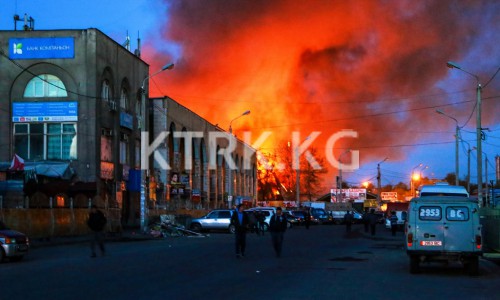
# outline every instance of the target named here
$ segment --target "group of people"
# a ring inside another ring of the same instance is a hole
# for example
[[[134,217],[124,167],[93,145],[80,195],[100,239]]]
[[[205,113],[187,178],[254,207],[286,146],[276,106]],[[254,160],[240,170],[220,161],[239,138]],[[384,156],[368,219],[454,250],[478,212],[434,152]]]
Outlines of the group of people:
[[[245,256],[246,244],[246,235],[250,225],[249,215],[244,212],[244,206],[240,204],[232,215],[231,222],[235,227],[235,251],[237,259]],[[275,214],[271,218],[269,226],[273,248],[277,257],[281,257],[284,234],[287,228],[287,221],[285,216],[283,215],[282,208],[278,207]]]
[[[363,219],[364,229],[365,233],[366,233],[370,232],[372,236],[376,234],[376,226],[379,221],[379,216],[375,213],[375,209],[371,208],[368,212],[368,209],[366,209],[364,214],[363,215]],[[392,211],[390,216],[389,217],[390,222],[391,226],[391,232],[393,236],[395,236],[397,231],[397,228],[398,218],[395,211]]]
[[[249,222],[250,232],[254,232],[258,235],[264,235],[265,231],[265,219],[266,217],[263,211],[255,211],[251,214],[249,214]]]

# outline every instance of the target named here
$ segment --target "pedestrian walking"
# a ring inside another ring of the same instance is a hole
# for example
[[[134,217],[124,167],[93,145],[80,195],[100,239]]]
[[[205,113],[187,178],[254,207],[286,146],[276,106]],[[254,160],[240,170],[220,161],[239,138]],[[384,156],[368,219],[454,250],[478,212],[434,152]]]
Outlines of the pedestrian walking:
[[[351,232],[351,229],[353,220],[353,216],[350,211],[347,211],[345,215],[344,216],[344,222],[346,226],[346,232]]]
[[[306,209],[304,213],[304,220],[306,229],[309,229],[311,221],[311,216],[308,210]]]
[[[107,220],[103,212],[98,209],[96,205],[92,205],[87,222],[88,227],[92,230],[91,246],[90,244],[91,250],[91,256],[92,258],[96,257],[96,243],[99,247],[103,257],[105,254],[104,239],[104,234],[103,230],[107,222]]]
[[[258,222],[258,226],[259,234],[261,234],[263,236],[265,232],[265,219],[266,217],[264,212],[263,211],[259,211],[257,217]]]
[[[375,213],[375,209],[371,209],[369,215],[369,222],[371,235],[374,236],[376,233],[376,225],[378,221],[378,217]]]
[[[269,229],[271,233],[272,244],[275,251],[276,257],[281,257],[283,241],[284,239],[284,234],[287,228],[287,221],[285,216],[283,216],[281,207],[278,207],[275,214],[271,217]]]
[[[395,236],[397,231],[398,222],[398,218],[395,211],[392,211],[391,214],[390,219],[389,217],[391,228],[392,236]]]
[[[246,234],[247,228],[249,224],[248,215],[244,211],[244,206],[241,204],[239,204],[236,211],[232,215],[231,219],[231,223],[235,228],[235,246],[236,258],[240,258],[245,256],[246,242]]]
[[[370,222],[369,217],[370,219],[369,210],[368,208],[365,208],[365,211],[362,217],[362,219],[364,226],[364,232],[367,233],[369,232]]]

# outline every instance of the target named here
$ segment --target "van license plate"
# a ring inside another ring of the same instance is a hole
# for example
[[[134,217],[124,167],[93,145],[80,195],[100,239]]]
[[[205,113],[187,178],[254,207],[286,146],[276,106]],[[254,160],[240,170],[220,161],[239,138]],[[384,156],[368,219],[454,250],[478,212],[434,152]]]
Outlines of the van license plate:
[[[442,246],[442,241],[421,241],[421,246]]]

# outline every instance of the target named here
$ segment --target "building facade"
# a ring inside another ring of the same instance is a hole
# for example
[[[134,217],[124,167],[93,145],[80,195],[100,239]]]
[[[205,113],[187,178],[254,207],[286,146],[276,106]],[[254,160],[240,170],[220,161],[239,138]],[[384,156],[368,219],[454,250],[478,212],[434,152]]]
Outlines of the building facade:
[[[123,224],[134,225],[138,223],[141,198],[137,185],[148,184],[147,207],[172,209],[201,207],[210,208],[230,205],[230,194],[252,200],[255,193],[255,167],[243,171],[243,151],[248,147],[239,140],[232,156],[238,162],[236,168],[230,173],[223,155],[219,157],[216,166],[209,165],[207,141],[202,137],[187,139],[175,137],[174,132],[216,132],[221,130],[170,98],[150,99],[144,97],[142,84],[147,92],[149,66],[141,58],[96,29],[78,30],[0,31],[0,162],[0,182],[17,182],[17,190],[12,192],[8,184],[0,185],[1,206],[29,208],[38,207],[87,207],[91,202],[117,210]],[[169,136],[149,157],[147,181],[141,179],[141,123],[147,113],[146,122],[151,142],[159,131],[168,128]],[[15,172],[9,167],[15,154],[24,161],[24,170]],[[172,167],[165,168],[153,158],[160,153]],[[227,146],[228,140],[219,139],[216,148],[221,149]],[[175,172],[180,183],[168,182]],[[255,155],[250,162],[255,166]],[[142,107],[142,99],[148,102]]]

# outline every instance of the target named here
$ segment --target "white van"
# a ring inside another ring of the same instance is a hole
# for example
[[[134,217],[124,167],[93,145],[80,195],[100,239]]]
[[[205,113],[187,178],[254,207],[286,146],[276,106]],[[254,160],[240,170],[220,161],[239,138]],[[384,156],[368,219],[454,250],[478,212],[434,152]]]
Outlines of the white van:
[[[466,267],[471,275],[476,275],[478,271],[478,257],[482,255],[482,238],[478,204],[476,200],[459,196],[427,196],[418,198],[414,198],[410,201],[405,229],[407,254],[410,260],[410,274],[419,272],[420,263],[436,261],[459,261]]]
[[[432,185],[425,185],[419,188],[419,197],[436,196],[450,196],[469,197],[469,194],[466,189],[462,186],[457,186],[439,183]]]

